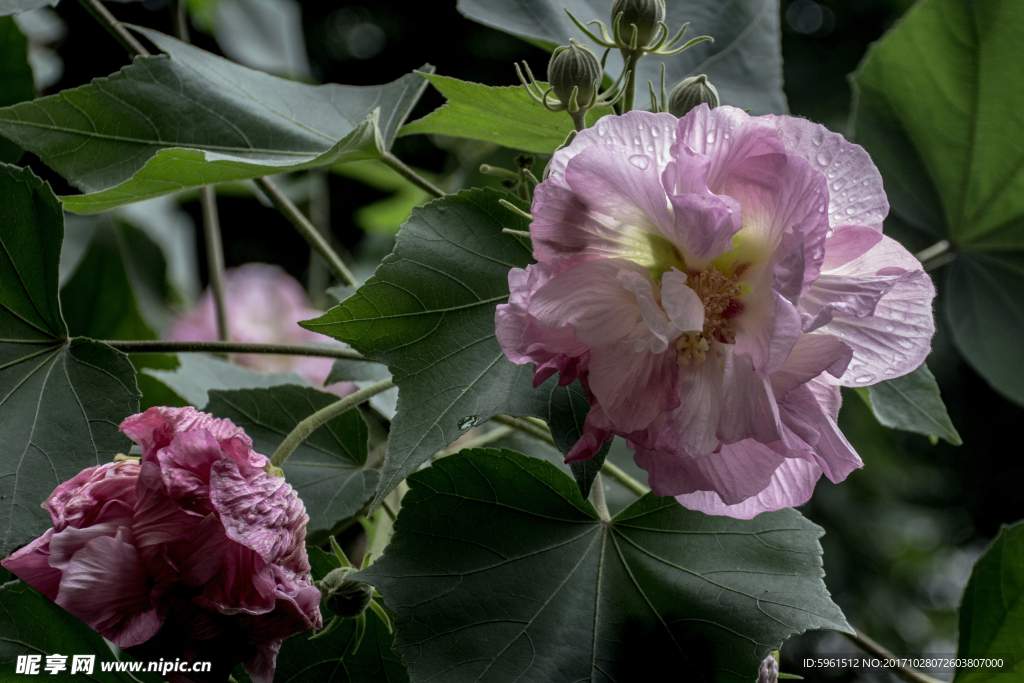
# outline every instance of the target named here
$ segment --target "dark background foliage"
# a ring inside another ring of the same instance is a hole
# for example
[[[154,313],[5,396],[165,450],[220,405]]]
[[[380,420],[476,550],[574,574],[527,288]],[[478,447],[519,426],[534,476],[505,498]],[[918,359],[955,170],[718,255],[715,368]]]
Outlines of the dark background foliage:
[[[960,447],[882,428],[856,394],[846,394],[840,424],[867,464],[840,486],[822,482],[804,513],[824,528],[826,583],[851,622],[897,653],[953,653],[956,649],[956,610],[974,560],[1003,524],[1024,518],[1023,461],[1004,433],[1024,421],[1024,411],[999,396],[953,350],[943,316],[939,316],[930,362],[953,422],[964,440]],[[538,73],[544,71],[547,53],[522,41],[463,19],[452,3],[387,0],[360,3],[309,1],[301,2],[309,60],[316,81],[365,85],[389,82],[428,61],[442,74],[491,85],[516,84],[512,61],[526,59]],[[869,45],[893,25],[913,2],[906,0],[782,0],[785,89],[792,112],[846,133],[851,100],[847,75],[855,70]],[[253,261],[274,261],[303,281],[309,275],[309,250],[277,213],[244,196],[220,198],[227,267]],[[78,3],[67,0],[56,8],[69,30],[55,48],[63,62],[63,75],[45,94],[81,85],[123,67],[127,55],[99,29]],[[494,179],[475,175],[450,179],[460,166],[493,163],[510,166],[514,152],[477,143],[413,136],[399,139],[393,151],[406,162],[450,181],[449,187],[498,184]],[[365,235],[353,222],[354,211],[389,194],[330,173],[331,226],[335,239],[370,269],[391,247],[389,236]],[[810,634],[787,644],[783,669],[823,681],[794,662],[794,654],[854,652],[853,646],[836,634]],[[172,33],[171,17],[164,0],[110,5],[120,19]],[[33,157],[22,160],[63,194],[73,189]],[[894,225],[890,230],[912,250],[929,245],[924,237]],[[418,118],[444,102],[439,94],[430,88],[410,119]],[[213,37],[193,27],[192,40],[203,49],[221,53]],[[186,201],[183,208],[199,222],[199,202]],[[202,239],[197,242],[202,280],[206,279]],[[832,680],[851,681],[858,678],[851,670]],[[935,273],[941,293],[943,278]]]

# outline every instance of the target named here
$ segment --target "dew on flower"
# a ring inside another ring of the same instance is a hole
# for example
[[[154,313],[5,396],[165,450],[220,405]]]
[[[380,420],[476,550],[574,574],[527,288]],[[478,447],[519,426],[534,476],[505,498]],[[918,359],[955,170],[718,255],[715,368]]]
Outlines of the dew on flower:
[[[634,166],[642,170],[646,170],[649,166],[651,159],[646,155],[634,155],[629,158],[630,163]]]
[[[823,151],[816,156],[816,160],[819,165],[824,167],[828,165],[831,161],[831,157]]]
[[[822,135],[818,134],[815,134],[812,138],[812,144],[815,146],[820,146],[822,143],[823,139]]]

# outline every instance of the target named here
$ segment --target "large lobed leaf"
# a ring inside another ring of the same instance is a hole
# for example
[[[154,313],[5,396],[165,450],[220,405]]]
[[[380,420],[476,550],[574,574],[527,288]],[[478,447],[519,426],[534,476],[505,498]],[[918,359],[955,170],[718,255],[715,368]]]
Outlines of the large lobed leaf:
[[[753,114],[787,113],[788,109],[783,91],[780,18],[779,0],[698,0],[685,2],[667,2],[667,23],[673,33],[686,22],[692,22],[682,42],[697,35],[711,35],[716,42],[704,42],[678,55],[666,58],[647,57],[639,61],[638,73],[637,104],[647,103],[646,80],[659,84],[662,58],[666,65],[666,81],[668,89],[685,77],[705,73],[717,88],[724,104],[750,109]],[[566,14],[566,9],[583,23],[599,20],[611,29],[611,0],[522,0],[512,3],[502,0],[459,0],[458,9],[469,18],[550,49],[558,45],[567,45],[570,38],[586,43],[599,52],[598,48],[578,30]],[[613,51],[608,58],[607,72],[617,76],[623,64],[618,51]],[[544,65],[534,64],[532,69],[539,74]]]
[[[427,84],[414,73],[382,86],[305,85],[254,71],[151,30],[135,29],[167,54],[137,59],[118,73],[57,95],[0,109],[0,133],[35,154],[86,194],[61,198],[66,208],[77,213],[92,213],[191,187],[376,157],[391,147],[395,134]]]
[[[1024,405],[1024,364],[1020,363],[1019,339],[1024,335],[1024,150],[1019,142],[1024,136],[1024,72],[1018,65],[1024,19],[1017,0],[924,0],[870,51],[854,81],[857,92],[854,125],[856,140],[868,150],[881,171],[894,214],[936,240],[949,239],[957,256],[946,274],[945,311],[956,346],[970,364],[1000,393]]]
[[[852,631],[822,583],[820,529],[792,509],[763,514],[752,520],[712,517],[682,508],[674,499],[647,495],[604,524],[570,479],[550,463],[509,451],[474,450],[448,457],[411,476],[391,544],[376,563],[356,576],[377,588],[396,617],[396,646],[414,681],[636,681],[638,671],[671,671],[678,681],[753,681],[763,657],[790,636],[812,628]]]
[[[958,658],[995,658],[1003,660],[1003,667],[997,672],[990,668],[959,668],[954,678],[954,683],[971,683],[985,681],[991,683],[1008,683],[1021,680],[1024,675],[1024,521],[1003,528],[993,544],[977,562],[965,591],[960,611]]]
[[[138,411],[138,397],[133,366],[124,355],[100,343],[85,339],[68,339],[67,328],[61,316],[58,295],[58,269],[64,223],[59,204],[51,189],[29,171],[0,164],[0,555],[4,555],[51,527],[50,515],[39,506],[56,486],[87,467],[110,461],[117,452],[127,450],[131,443],[116,428],[125,417]]]
[[[311,530],[329,530],[339,521],[354,516],[373,496],[379,477],[376,470],[366,468],[367,452],[367,426],[357,408],[334,418],[312,433],[291,455],[283,467],[286,479],[296,490],[303,501],[310,518],[308,526]],[[269,457],[301,420],[336,401],[339,397],[307,387],[283,385],[266,388],[209,391],[210,399],[205,411],[230,420],[244,429],[252,439],[255,450]]]
[[[554,376],[535,390],[532,385],[533,366],[516,366],[506,359],[495,338],[495,308],[509,299],[508,270],[527,266],[532,260],[530,248],[518,238],[501,231],[505,227],[521,231],[528,229],[526,220],[497,203],[510,196],[493,190],[471,190],[443,198],[416,209],[399,234],[395,249],[357,293],[316,320],[304,322],[303,326],[345,342],[371,359],[387,365],[399,389],[398,413],[393,421],[375,505],[402,480],[443,447],[496,414],[533,415],[548,421],[559,446],[565,453],[576,440],[589,406],[580,384],[559,387]]]

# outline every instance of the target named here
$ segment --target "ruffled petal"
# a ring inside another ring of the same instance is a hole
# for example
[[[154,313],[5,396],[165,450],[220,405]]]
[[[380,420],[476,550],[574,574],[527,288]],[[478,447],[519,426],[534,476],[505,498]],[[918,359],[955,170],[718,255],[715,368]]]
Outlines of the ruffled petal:
[[[873,278],[898,276],[894,285],[877,303],[870,317],[845,317],[837,315],[819,330],[838,337],[853,348],[853,359],[839,382],[845,386],[865,386],[906,374],[920,365],[928,355],[935,328],[932,304],[936,291],[930,278],[920,267],[920,263],[900,245],[885,235],[879,243],[861,256],[824,273],[831,277],[855,280],[859,277]]]
[[[723,410],[722,385],[722,370],[713,348],[708,353],[705,361],[696,365],[691,364],[679,366],[673,357],[673,364],[679,376],[673,393],[678,397],[679,407],[665,413],[643,433],[627,434],[629,440],[645,448],[675,453],[684,453],[694,457],[705,455],[717,449],[720,443],[716,434]]]
[[[55,532],[51,527],[43,535],[17,551],[0,563],[3,567],[51,600],[56,598],[62,573],[60,570],[52,568],[49,563],[50,552],[49,545],[51,539]]]
[[[852,357],[852,350],[846,343],[831,335],[814,333],[801,335],[783,367],[771,375],[770,379],[773,392],[778,400],[783,400],[790,391],[809,382],[826,372],[837,379],[843,375]]]
[[[633,340],[594,347],[591,351],[587,386],[617,431],[628,432],[646,429],[660,414],[680,406],[680,398],[671,389],[678,367],[674,353],[655,354],[645,350],[637,351]]]
[[[163,621],[150,601],[150,584],[146,570],[134,546],[124,540],[126,534],[119,532],[116,537],[104,536],[94,538],[78,551],[66,566],[55,602],[83,621],[120,647],[127,648],[146,641],[158,632]]]
[[[703,304],[695,292],[687,286],[687,276],[675,269],[673,269],[663,274],[661,285],[662,304],[669,319],[677,332],[672,339],[682,332],[703,330],[706,312]]]
[[[718,427],[717,436],[724,444],[733,444],[750,438],[763,443],[779,440],[779,414],[769,381],[756,375],[749,357],[736,354],[729,348],[722,355],[723,379],[722,412]]]
[[[806,384],[792,390],[778,403],[782,422],[784,447],[781,443],[775,446],[792,456],[801,457],[813,462],[835,483],[841,482],[853,471],[863,466],[861,459],[843,435],[836,424]]]
[[[888,215],[889,207],[880,174],[867,152],[861,146],[848,142],[842,135],[830,131],[822,125],[804,119],[788,116],[767,116],[763,118],[773,121],[782,137],[786,151],[806,159],[817,170],[824,174],[829,182],[830,198],[828,210],[830,225],[838,232],[850,226],[866,226],[881,233],[883,220]]]
[[[678,121],[677,139],[679,148],[685,146],[695,152],[711,159],[707,177],[707,185],[715,194],[730,194],[722,191],[722,186],[735,167],[747,158],[767,154],[780,154],[785,152],[782,140],[774,124],[763,118],[753,118],[741,110],[728,106],[717,107],[713,110],[702,104],[690,111]],[[683,156],[680,151],[675,156]]]
[[[676,500],[685,507],[692,510],[698,510],[711,515],[727,516],[739,519],[751,519],[762,513],[789,507],[795,507],[807,502],[813,493],[814,487],[821,474],[821,470],[814,464],[798,458],[787,458],[775,471],[767,487],[756,495],[734,505],[727,505],[719,495],[712,491],[704,491],[676,496]]]
[[[702,491],[716,492],[727,504],[735,504],[759,493],[767,487],[775,471],[786,459],[756,441],[744,441],[736,444],[723,445],[720,451],[700,458],[694,458],[635,447],[634,460],[638,466],[648,471],[651,490],[659,496],[677,496]]]

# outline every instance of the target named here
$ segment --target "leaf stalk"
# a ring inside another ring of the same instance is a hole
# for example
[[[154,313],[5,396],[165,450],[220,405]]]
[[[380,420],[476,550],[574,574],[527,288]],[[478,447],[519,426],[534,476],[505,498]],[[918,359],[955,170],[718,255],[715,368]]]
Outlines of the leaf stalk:
[[[336,358],[359,361],[375,362],[350,349],[317,345],[296,345],[202,341],[139,340],[105,340],[100,342],[124,353],[232,353],[306,356]]]
[[[380,161],[420,188],[438,198],[446,196],[445,192],[418,174],[389,151],[385,151],[382,155]]]

